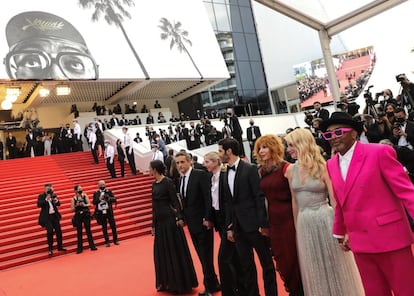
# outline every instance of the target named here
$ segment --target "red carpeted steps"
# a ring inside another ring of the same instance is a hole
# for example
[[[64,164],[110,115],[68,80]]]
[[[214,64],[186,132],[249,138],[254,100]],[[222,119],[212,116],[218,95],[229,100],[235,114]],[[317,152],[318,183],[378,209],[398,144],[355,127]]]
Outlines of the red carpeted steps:
[[[45,183],[51,182],[62,204],[59,209],[62,216],[61,224],[63,235],[63,242],[68,252],[58,252],[55,245],[54,256],[76,251],[76,229],[71,226],[71,219],[73,214],[70,210],[70,203],[74,193],[73,188],[75,184],[80,184],[91,199],[100,179],[105,180],[107,187],[113,191],[118,201],[114,211],[116,219],[119,241],[150,233],[151,229],[151,191],[152,177],[140,173],[136,176],[131,176],[127,163],[125,168],[126,178],[111,179],[105,165],[103,157],[98,165],[93,164],[91,152],[78,152],[47,156],[0,161],[0,270],[49,258],[47,252],[46,231],[38,225],[38,217],[40,210],[37,206],[38,194],[43,192]],[[103,235],[100,227],[93,219],[92,228],[95,242],[98,247],[103,247]],[[116,161],[117,175],[120,176],[118,163]],[[87,246],[86,234],[84,236],[84,246]],[[108,226],[111,240],[112,238],[110,229]]]

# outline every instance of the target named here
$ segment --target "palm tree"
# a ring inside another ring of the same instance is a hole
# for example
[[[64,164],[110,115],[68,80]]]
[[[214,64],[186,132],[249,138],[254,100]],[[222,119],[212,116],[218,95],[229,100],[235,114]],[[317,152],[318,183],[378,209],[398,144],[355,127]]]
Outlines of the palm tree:
[[[196,65],[192,57],[186,47],[184,43],[185,42],[192,46],[192,42],[187,38],[189,34],[188,31],[182,29],[181,26],[182,26],[181,22],[175,22],[171,23],[168,19],[164,18],[160,18],[161,25],[157,26],[162,30],[161,37],[162,40],[166,40],[171,36],[170,49],[171,51],[176,44],[176,46],[180,53],[185,52],[189,57],[194,66],[202,79],[204,79],[200,71]]]
[[[130,13],[122,6],[125,5],[131,7],[135,5],[134,0],[79,0],[79,5],[83,8],[87,9],[90,8],[94,8],[95,10],[92,15],[92,21],[98,21],[102,14],[106,22],[110,25],[115,24],[119,28],[120,28],[125,38],[133,53],[143,72],[146,79],[149,79],[149,75],[144,66],[136,51],[127,34],[122,24],[124,17],[131,18]]]

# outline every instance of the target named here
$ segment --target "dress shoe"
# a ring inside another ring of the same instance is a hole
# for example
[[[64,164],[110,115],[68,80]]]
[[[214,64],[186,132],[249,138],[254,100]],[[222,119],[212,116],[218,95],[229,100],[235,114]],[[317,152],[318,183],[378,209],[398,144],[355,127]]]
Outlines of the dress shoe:
[[[114,243],[115,245],[119,245],[120,244],[119,241],[115,241]]]
[[[106,247],[110,247],[110,243],[108,242],[106,243],[105,244]]]
[[[213,296],[213,294],[207,291],[202,291],[204,292],[199,292],[199,296]]]
[[[48,253],[49,256],[52,256],[53,255],[53,251],[51,250],[49,250]]]
[[[58,248],[58,251],[67,251],[67,249],[62,247],[63,248]]]
[[[95,247],[91,247],[90,250],[92,251],[96,251],[98,249]]]
[[[217,285],[211,289],[209,289],[212,293],[221,291],[221,287],[220,284],[217,283]]]
[[[79,254],[83,252],[83,250],[79,249],[76,251],[76,254]]]

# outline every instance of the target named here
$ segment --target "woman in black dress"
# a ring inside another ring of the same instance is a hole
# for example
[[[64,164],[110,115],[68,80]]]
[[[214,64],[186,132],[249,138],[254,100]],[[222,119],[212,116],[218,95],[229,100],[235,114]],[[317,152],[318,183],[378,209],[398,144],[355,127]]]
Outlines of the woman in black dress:
[[[161,160],[155,160],[150,162],[149,171],[155,178],[152,188],[152,211],[153,209],[152,229],[154,237],[154,258],[156,281],[156,287],[158,291],[168,291],[174,293],[188,293],[194,288],[198,286],[197,278],[183,228],[184,223],[174,184],[170,179],[164,176],[165,166]]]

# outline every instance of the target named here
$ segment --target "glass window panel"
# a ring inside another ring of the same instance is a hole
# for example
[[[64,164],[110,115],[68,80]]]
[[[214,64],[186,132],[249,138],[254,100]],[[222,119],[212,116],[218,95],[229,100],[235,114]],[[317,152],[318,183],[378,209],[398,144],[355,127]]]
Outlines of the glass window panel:
[[[238,6],[230,5],[230,13],[231,25],[233,33],[236,32],[243,32],[243,30],[241,18],[239,8]]]
[[[217,31],[217,26],[214,12],[213,8],[212,3],[204,2],[204,4],[206,8],[207,13],[209,17],[211,25],[212,25],[214,31]]]
[[[257,89],[266,89],[266,85],[264,73],[263,72],[262,63],[258,62],[251,62],[251,67],[253,74],[254,82],[256,90]]]
[[[247,50],[246,43],[244,36],[244,34],[240,33],[234,33],[233,36],[233,41],[235,56],[237,60],[241,61],[245,61],[249,59]]]
[[[241,86],[245,91],[248,89],[252,89],[256,88],[254,86],[252,74],[250,64],[249,62],[245,62],[239,61],[238,64],[239,70],[239,74],[241,77]]]
[[[247,7],[240,7],[240,11],[241,17],[243,21],[243,28],[245,33],[255,33],[255,27],[254,23],[251,9]]]
[[[247,46],[248,44],[248,49],[249,59],[252,61],[261,61],[261,58],[259,49],[257,39],[255,34],[247,34],[245,35]]]
[[[227,32],[231,30],[229,18],[227,12],[226,5],[220,4],[214,4],[214,9],[216,17],[217,23],[217,30]]]

